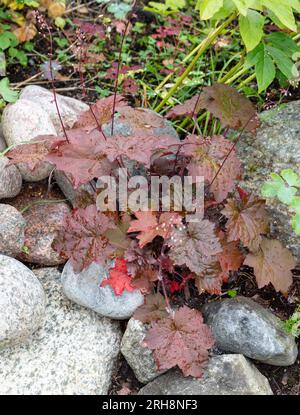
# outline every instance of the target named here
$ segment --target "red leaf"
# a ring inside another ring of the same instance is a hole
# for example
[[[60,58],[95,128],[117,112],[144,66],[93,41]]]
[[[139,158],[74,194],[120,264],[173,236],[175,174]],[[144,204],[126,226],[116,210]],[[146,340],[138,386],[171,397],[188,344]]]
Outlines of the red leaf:
[[[110,174],[111,169],[111,165],[106,158],[103,152],[103,149],[105,145],[105,140],[99,131],[93,130],[90,134],[81,129],[73,129],[68,131],[68,136],[69,142],[65,141],[60,141],[54,149],[44,158],[49,162],[55,165],[57,169],[70,174],[71,176],[74,187],[77,187],[88,182],[94,178]]]
[[[260,234],[266,234],[269,229],[269,224],[267,214],[265,207],[265,201],[256,197],[254,195],[250,195],[239,202],[234,199],[228,199],[225,207],[222,212],[228,219],[226,225],[228,242],[241,240],[244,245],[252,251],[256,251],[257,250],[262,239]]]
[[[193,272],[200,275],[207,268],[207,264],[210,264],[212,260],[211,258],[221,251],[221,246],[217,237],[214,231],[214,224],[205,219],[198,222],[191,222],[186,226],[180,226],[173,231],[168,243],[170,247],[169,255],[174,264],[179,265],[185,265]]]
[[[74,126],[76,128],[81,128],[88,132],[92,131],[94,129],[98,128],[98,125],[102,126],[104,124],[110,121],[113,115],[114,95],[100,99],[95,104],[91,105],[91,109],[81,113],[77,121]],[[128,109],[128,105],[124,98],[120,95],[116,95],[115,111],[117,111],[124,107]]]
[[[126,261],[123,259],[116,258],[114,267],[110,271],[108,279],[102,281],[101,286],[102,287],[109,285],[112,287],[114,291],[117,296],[121,295],[125,289],[130,292],[134,291],[135,288],[131,285],[132,279],[128,273]]]
[[[148,267],[144,268],[141,268],[137,269],[132,279],[132,286],[139,289],[144,293],[149,293],[151,289],[152,289],[154,284],[158,279],[158,272],[157,270],[152,268],[153,267]]]
[[[115,248],[111,246],[108,239],[105,235],[106,230],[115,228],[114,222],[101,212],[98,212],[95,205],[91,205],[86,208],[73,210],[70,214],[66,215],[63,227],[59,232],[53,244],[54,249],[64,257],[69,258],[75,272],[79,272],[86,268],[94,262],[104,265],[106,261],[113,253]]]
[[[106,147],[105,145],[104,151],[108,159],[112,162],[121,156],[138,162],[149,168],[151,163],[151,160],[155,153],[159,152],[159,150],[168,149],[173,146],[178,146],[178,142],[173,136],[160,136],[150,137],[146,135],[137,135],[139,134],[126,137],[117,135],[107,138]]]
[[[203,177],[208,184],[212,183],[211,185],[211,189],[217,202],[222,202],[227,196],[229,192],[233,190],[236,180],[239,178],[241,170],[241,164],[236,155],[235,150],[230,153],[233,144],[222,136],[215,136],[206,139],[193,135],[186,138],[183,143],[183,153],[191,158],[191,160],[187,167],[190,175],[194,177],[198,176]],[[229,156],[223,164],[223,162],[230,152]]]
[[[184,306],[174,313],[174,318],[168,317],[164,318],[153,324],[146,335],[145,340],[146,345],[154,351],[154,357],[159,370],[167,370],[173,367],[178,366],[182,371],[185,376],[201,377],[203,373],[203,368],[208,359],[208,349],[212,347],[214,343],[212,335],[208,326],[203,323],[203,319],[201,313]]]
[[[151,242],[156,236],[160,236],[164,238],[169,237],[172,231],[175,224],[181,223],[182,219],[180,215],[176,213],[168,212],[161,214],[158,221],[156,214],[151,211],[142,211],[140,212],[134,212],[137,219],[132,221],[128,232],[140,232],[137,238],[139,242],[140,247],[143,247],[147,244]]]
[[[288,290],[293,281],[291,270],[296,266],[296,262],[291,253],[288,249],[284,248],[280,242],[276,240],[270,240],[266,238],[263,238],[259,249],[256,253],[249,253],[246,258],[244,264],[254,268],[254,271],[259,289],[271,283],[277,291],[281,291],[285,296],[288,292]]]
[[[133,316],[133,318],[142,322],[146,324],[153,321],[157,321],[168,316],[166,309],[167,305],[164,297],[159,293],[153,295],[147,295],[145,298],[145,303],[136,310]]]
[[[239,242],[235,241],[227,242],[229,241],[221,241],[222,247],[222,252],[217,254],[218,259],[222,270],[222,279],[224,282],[227,281],[229,275],[229,271],[238,271],[244,261],[244,257],[239,247]]]
[[[202,108],[212,113],[215,117],[219,118],[223,126],[238,129],[243,128],[248,131],[255,132],[259,125],[258,117],[254,107],[251,102],[244,96],[239,93],[233,88],[227,85],[221,84],[215,84],[211,86],[204,87],[200,96],[198,95],[193,97],[182,104],[175,106],[167,113],[167,117],[172,118],[179,116],[190,116],[194,114],[197,115]]]
[[[29,168],[33,170],[42,162],[43,162],[50,151],[54,147],[60,142],[64,140],[64,138],[57,137],[50,135],[46,135],[42,136],[38,136],[33,139],[27,143],[19,145],[13,149],[9,151],[6,155],[10,160],[10,164],[26,163]]]

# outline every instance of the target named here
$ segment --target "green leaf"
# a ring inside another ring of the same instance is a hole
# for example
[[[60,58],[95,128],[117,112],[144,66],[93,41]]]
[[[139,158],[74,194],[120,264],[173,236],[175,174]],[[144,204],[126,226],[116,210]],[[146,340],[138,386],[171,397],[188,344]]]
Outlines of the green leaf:
[[[259,93],[265,90],[271,83],[274,79],[276,74],[275,66],[272,60],[268,54],[266,50],[264,45],[262,45],[262,49],[261,50],[257,61],[255,65],[255,72],[257,80],[258,86],[258,91]]]
[[[1,79],[0,84],[0,94],[6,102],[10,102],[11,103],[15,102],[18,98],[18,92],[16,91],[11,90],[9,86],[9,80],[6,76],[5,78]]]
[[[291,202],[290,201],[289,205],[297,215],[300,215],[300,196],[295,196]]]
[[[12,46],[16,46],[18,43],[18,41],[15,35],[11,32],[9,32],[7,31],[0,34],[0,50],[4,50],[7,49]]]
[[[201,11],[200,12],[200,18],[204,20],[210,19],[213,16],[223,7],[223,0],[198,0],[196,5],[196,9]]]
[[[267,51],[272,57],[280,71],[285,75],[287,79],[290,79],[298,76],[298,72],[296,67],[292,60],[291,59],[287,57],[287,55],[280,50],[276,48],[267,45],[266,48]]]
[[[300,13],[300,1],[298,0],[287,0],[287,3],[299,13]]]
[[[251,51],[253,49],[258,45],[262,38],[264,33],[263,30],[265,19],[259,12],[252,10],[248,10],[248,11],[246,16],[240,15],[239,18],[239,25],[242,38],[246,46],[247,51]]]
[[[288,6],[285,0],[285,2],[281,0],[263,0],[263,5],[265,6],[274,13],[274,14],[283,25],[293,31],[297,31],[297,28],[294,17],[292,7]]]
[[[238,293],[237,290],[229,290],[228,289],[227,294],[230,298],[232,298],[236,297]]]
[[[280,173],[284,180],[291,186],[300,187],[300,178],[298,174],[291,169],[284,169]]]
[[[248,5],[247,5],[245,0],[232,0],[241,15],[246,16],[248,8]]]
[[[262,185],[261,192],[262,196],[266,198],[276,197],[277,196],[278,188],[271,182],[266,182]]]
[[[258,46],[247,54],[245,61],[245,68],[248,68],[253,66],[256,65],[259,60],[260,58],[261,60],[261,56],[264,52],[264,46],[263,44],[259,44]]]
[[[125,3],[113,3],[108,6],[107,11],[112,14],[113,14],[116,19],[124,20],[126,17],[127,13],[131,10],[131,6]],[[151,5],[152,1],[148,4]]]
[[[297,192],[297,189],[294,187],[282,186],[284,187],[280,187],[277,193],[277,196],[279,200],[283,203],[287,204],[291,203],[294,197]]]
[[[275,48],[280,50],[286,54],[287,56],[291,58],[293,54],[300,51],[300,47],[297,44],[288,34],[281,32],[274,32],[272,33],[271,33],[265,37],[266,42]]]
[[[294,230],[297,235],[300,235],[300,214],[295,214],[297,215],[294,215],[291,221],[291,224]]]
[[[235,6],[232,1],[233,0],[223,0],[223,6],[218,12],[213,15],[212,19],[215,20],[221,20],[225,19],[234,12],[235,8]]]

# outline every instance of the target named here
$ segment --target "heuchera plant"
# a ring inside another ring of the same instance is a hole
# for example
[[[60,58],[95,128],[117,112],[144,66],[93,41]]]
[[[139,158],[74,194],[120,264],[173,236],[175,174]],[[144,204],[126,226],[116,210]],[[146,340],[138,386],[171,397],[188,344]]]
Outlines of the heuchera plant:
[[[231,272],[236,271],[244,264],[253,267],[259,288],[270,284],[286,295],[292,282],[291,270],[296,265],[291,253],[278,242],[267,237],[269,227],[264,200],[236,186],[241,173],[241,164],[237,157],[235,147],[244,129],[254,134],[259,123],[255,110],[249,101],[229,86],[217,84],[202,89],[202,93],[183,104],[173,107],[166,117],[192,116],[204,108],[219,118],[224,127],[242,130],[234,142],[221,135],[204,138],[191,133],[181,141],[171,135],[157,135],[154,130],[163,126],[165,119],[150,111],[130,107],[122,96],[116,95],[99,100],[80,116],[72,129],[66,130],[63,136],[38,136],[30,143],[16,147],[9,152],[10,164],[25,163],[32,169],[45,160],[66,174],[76,188],[89,182],[95,190],[95,198],[81,200],[80,207],[72,210],[66,217],[53,246],[64,257],[70,260],[75,271],[80,272],[94,262],[105,265],[114,258],[114,264],[102,286],[110,285],[117,296],[138,288],[145,296],[145,304],[136,311],[134,317],[151,326],[144,341],[153,352],[158,368],[162,370],[177,366],[187,375],[199,377],[208,358],[208,350],[213,346],[213,339],[209,329],[204,323],[200,312],[185,306],[176,309],[172,307],[170,298],[173,293],[183,291],[188,284],[194,284],[199,293],[221,294],[222,283],[227,281]],[[173,176],[178,173],[183,180],[185,175],[205,177],[204,217],[197,222],[186,222],[184,210],[167,212],[143,210],[122,212],[116,205],[116,211],[99,212],[98,195],[94,179],[106,175],[116,176],[116,169],[127,165],[132,161],[149,181],[153,174]],[[131,125],[131,133],[127,138],[113,131],[115,113],[122,122]],[[109,134],[105,133],[109,121],[112,125]]]

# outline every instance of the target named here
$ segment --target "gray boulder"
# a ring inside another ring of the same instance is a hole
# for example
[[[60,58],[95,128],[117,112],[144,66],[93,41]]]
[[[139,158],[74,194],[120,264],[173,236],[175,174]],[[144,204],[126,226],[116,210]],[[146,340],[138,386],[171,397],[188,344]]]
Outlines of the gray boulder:
[[[12,198],[16,196],[20,193],[22,186],[22,177],[20,172],[16,166],[12,165],[8,166],[9,160],[6,156],[0,156],[0,199]]]
[[[271,172],[275,172],[280,173],[281,169],[292,168],[300,175],[300,120],[299,116],[300,108],[300,101],[295,101],[288,104],[285,104],[278,108],[263,112],[260,116],[262,123],[261,127],[258,129],[256,137],[244,134],[238,145],[238,153],[244,168],[244,174],[241,186],[256,193],[260,193],[261,186],[268,179]],[[267,205],[271,221],[271,234],[282,241],[284,245],[292,250],[296,258],[300,261],[300,237],[293,232],[290,222],[291,214],[286,206],[275,199],[267,199]]]
[[[52,122],[47,112],[42,109],[40,105],[25,99],[19,99],[16,103],[7,105],[3,111],[2,122],[3,134],[8,145],[8,146],[17,145],[31,140],[40,135],[56,135],[56,131]],[[18,163],[18,167],[24,180],[31,182],[39,181],[48,177],[53,168],[53,166],[45,162],[39,164],[32,170],[24,163]]]
[[[7,204],[0,204],[0,219],[1,217],[0,226],[0,253],[13,257],[18,255],[21,252],[24,245],[25,237],[25,229],[26,223],[21,213],[16,209],[14,207]]]
[[[1,317],[0,322],[0,350],[4,348],[24,341],[42,325],[45,313],[45,295],[42,286],[34,274],[20,262],[7,256],[0,254],[0,313]],[[4,377],[1,378],[2,368],[0,370],[1,385],[0,390],[4,382]]]
[[[204,315],[206,323],[210,326],[215,340],[215,344],[219,349],[229,352],[240,353],[246,356],[271,365],[284,366],[292,365],[296,360],[298,352],[294,337],[284,330],[282,321],[269,311],[249,298],[243,297],[237,297],[235,298],[212,302],[205,305],[202,311]]]
[[[63,269],[62,278],[63,290],[66,296],[71,300],[83,306],[91,309],[101,315],[115,319],[127,319],[131,317],[134,312],[145,300],[139,289],[131,292],[124,290],[122,294],[117,296],[110,285],[103,287],[100,286],[102,281],[108,278],[108,274],[109,268],[105,268],[98,264],[93,263],[86,269],[79,273],[75,273],[69,260]]]
[[[144,338],[147,332],[147,326],[138,320],[131,318],[128,323],[127,327],[122,339],[121,346],[121,352],[134,372],[138,380],[142,383],[147,383],[149,382],[164,372],[162,371],[158,371],[154,360],[152,351],[143,345]]]
[[[58,115],[53,92],[39,86],[33,85],[29,85],[24,88],[21,93],[20,96],[21,99],[25,99],[41,106],[44,111],[48,114],[55,127],[57,134],[61,134],[63,132],[60,120]],[[85,111],[89,109],[88,105],[76,99],[56,94],[57,103],[64,126],[66,129],[71,128],[77,119],[79,113]]]
[[[63,295],[59,272],[53,267],[34,271],[38,278],[44,287],[47,297],[46,318],[44,326],[33,335],[26,344],[9,348],[0,352],[0,395],[107,395],[110,384],[114,366],[119,352],[120,338],[121,338],[119,324],[108,319],[100,317],[90,310],[85,309],[71,302]]]
[[[139,391],[138,395],[182,395],[186,396],[195,395],[273,395],[268,380],[242,355],[223,355],[212,357],[209,361],[202,378],[198,379],[190,377],[184,377],[179,371],[175,370],[168,371],[166,374],[160,376],[150,383],[145,386]]]

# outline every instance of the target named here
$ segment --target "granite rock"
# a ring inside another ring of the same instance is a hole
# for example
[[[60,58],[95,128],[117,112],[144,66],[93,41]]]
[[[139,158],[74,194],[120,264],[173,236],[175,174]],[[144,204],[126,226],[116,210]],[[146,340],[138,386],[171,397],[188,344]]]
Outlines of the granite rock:
[[[40,135],[56,135],[56,131],[52,122],[48,114],[42,109],[40,105],[31,101],[24,99],[19,99],[16,103],[7,105],[3,111],[2,122],[3,134],[8,145],[9,146],[21,144],[29,141]],[[48,177],[50,173],[53,169],[52,165],[46,162],[39,163],[32,171],[25,163],[18,163],[18,167],[24,180],[31,182],[43,180]]]
[[[262,123],[255,138],[251,135],[244,134],[237,147],[239,156],[243,164],[244,170],[243,180],[240,185],[248,190],[252,191],[259,194],[262,184],[269,179],[269,174],[272,172],[280,173],[281,169],[292,168],[300,175],[300,120],[299,116],[300,108],[300,100],[284,104],[278,108],[263,112],[260,116]],[[270,214],[271,226],[271,235],[276,238],[280,239],[285,246],[291,249],[300,264],[300,238],[293,231],[290,222],[292,214],[284,204],[274,199],[267,199],[267,208]]]
[[[25,234],[24,234],[26,223],[21,213],[16,209],[14,207],[7,204],[0,204],[0,219],[1,217],[0,226],[0,253],[6,255],[14,257],[18,255],[21,252],[24,245],[25,238]]]
[[[21,93],[20,96],[21,99],[25,99],[41,106],[44,111],[49,115],[54,126],[57,132],[57,134],[61,134],[63,132],[60,120],[58,115],[56,106],[55,104],[53,92],[42,87],[34,85],[29,85],[24,88]],[[76,99],[65,96],[58,94],[56,94],[57,103],[64,126],[67,129],[72,127],[80,113],[89,109],[88,105]]]
[[[45,324],[25,344],[9,348],[0,352],[0,395],[106,395],[111,382],[111,378],[119,351],[121,337],[119,324],[108,319],[100,317],[95,313],[70,302],[63,294],[60,279],[60,273],[54,268],[47,268],[34,271],[44,288],[47,299]]]
[[[109,267],[105,268],[99,264],[93,263],[86,269],[79,273],[75,273],[69,260],[64,268],[62,275],[62,282],[65,295],[71,300],[83,306],[91,309],[101,315],[107,317],[114,319],[127,319],[131,317],[134,312],[144,301],[144,297],[138,289],[131,292],[124,290],[122,294],[117,296],[110,285],[103,287],[100,286],[102,281],[108,278],[108,273]]]
[[[158,377],[139,391],[138,395],[182,395],[186,396],[197,395],[273,395],[267,378],[260,373],[257,368],[242,355],[238,354],[230,355],[225,355],[212,357],[209,361],[202,378],[198,379],[190,377],[184,377],[178,370],[172,370]]]
[[[272,313],[257,303],[250,299],[245,297],[236,297],[231,299],[226,299],[209,303],[204,306],[202,311],[204,315],[206,324],[210,326],[215,340],[215,344],[219,349],[229,352],[240,353],[246,356],[271,365],[284,366],[292,365],[296,360],[298,352],[294,337],[286,332],[283,327],[283,322]]]
[[[154,359],[152,351],[143,345],[144,338],[147,332],[147,326],[138,320],[131,318],[128,323],[127,327],[122,339],[121,346],[121,352],[137,378],[142,383],[148,383],[161,374],[165,371],[158,371]]]
[[[15,197],[20,193],[22,186],[22,177],[20,172],[16,166],[12,165],[8,166],[9,160],[6,156],[0,156],[0,199],[11,198]]]
[[[32,205],[23,215],[26,221],[25,236],[25,244],[27,250],[19,255],[18,258],[23,261],[46,266],[52,266],[62,264],[66,262],[52,247],[52,244],[57,234],[57,232],[63,224],[64,216],[71,210],[66,203],[61,202],[59,203]]]
[[[45,313],[45,295],[42,286],[32,271],[20,262],[7,256],[0,254],[0,313],[1,317],[0,322],[0,354],[2,353],[2,349],[7,347],[24,341],[42,325]],[[4,381],[1,368],[0,370],[1,388]]]

